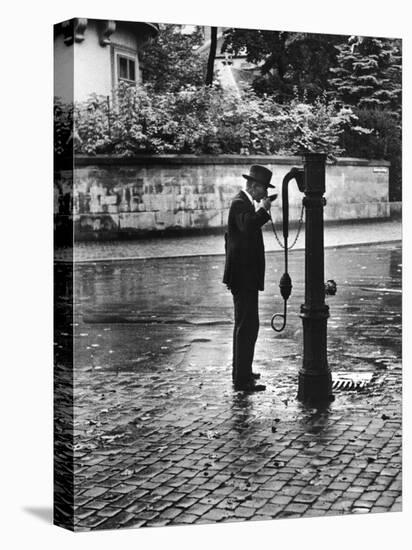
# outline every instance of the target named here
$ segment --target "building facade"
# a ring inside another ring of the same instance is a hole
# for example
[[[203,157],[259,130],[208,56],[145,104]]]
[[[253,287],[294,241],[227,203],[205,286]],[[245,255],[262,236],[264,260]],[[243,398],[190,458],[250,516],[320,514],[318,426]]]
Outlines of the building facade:
[[[54,66],[55,84],[54,95],[66,101],[80,101],[84,100],[93,93],[109,96],[120,80],[138,84],[141,80],[141,72],[139,64],[139,49],[158,34],[159,26],[153,23],[76,18],[54,25]]]

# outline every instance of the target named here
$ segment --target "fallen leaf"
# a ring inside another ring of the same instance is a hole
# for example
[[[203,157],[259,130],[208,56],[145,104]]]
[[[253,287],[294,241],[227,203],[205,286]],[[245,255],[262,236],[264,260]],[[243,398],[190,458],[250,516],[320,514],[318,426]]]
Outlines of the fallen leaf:
[[[312,465],[317,466],[323,466],[329,464],[330,460],[331,459],[315,459],[312,461]]]

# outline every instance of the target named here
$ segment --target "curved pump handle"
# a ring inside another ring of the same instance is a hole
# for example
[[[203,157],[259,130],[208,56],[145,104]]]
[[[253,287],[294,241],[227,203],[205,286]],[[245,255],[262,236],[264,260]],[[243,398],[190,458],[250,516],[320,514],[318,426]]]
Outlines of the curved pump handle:
[[[300,192],[304,192],[304,169],[299,167],[294,167],[284,176],[282,183],[282,204],[283,226],[284,247],[285,261],[285,272],[282,276],[279,285],[282,297],[284,301],[284,309],[283,314],[274,314],[271,320],[271,325],[274,331],[279,332],[283,331],[286,325],[287,315],[287,301],[290,296],[292,288],[292,282],[288,272],[288,245],[289,223],[289,207],[288,184],[292,179],[296,180]],[[275,324],[277,319],[281,319],[281,326],[276,326]]]

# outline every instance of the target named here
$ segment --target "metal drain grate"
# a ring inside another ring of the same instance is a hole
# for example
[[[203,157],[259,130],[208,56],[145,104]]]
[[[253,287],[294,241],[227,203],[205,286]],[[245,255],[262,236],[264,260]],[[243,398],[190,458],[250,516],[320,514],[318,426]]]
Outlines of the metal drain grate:
[[[332,390],[359,390],[363,389],[369,385],[372,381],[374,374],[373,372],[363,372],[361,373],[347,373],[338,375],[335,379],[332,380]]]

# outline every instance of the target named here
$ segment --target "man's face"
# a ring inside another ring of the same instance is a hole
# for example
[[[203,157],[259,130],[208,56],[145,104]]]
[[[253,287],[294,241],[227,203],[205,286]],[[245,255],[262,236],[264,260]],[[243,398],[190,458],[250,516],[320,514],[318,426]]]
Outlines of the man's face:
[[[249,192],[253,199],[258,202],[262,199],[266,197],[267,197],[267,187],[261,184],[253,181],[250,187]]]

